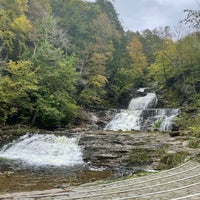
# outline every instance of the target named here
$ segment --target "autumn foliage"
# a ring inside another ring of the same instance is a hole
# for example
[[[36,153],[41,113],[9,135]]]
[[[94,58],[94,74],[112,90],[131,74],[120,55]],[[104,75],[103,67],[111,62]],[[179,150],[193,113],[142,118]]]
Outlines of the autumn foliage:
[[[200,39],[198,31],[175,41],[171,36],[169,27],[135,33],[130,31],[124,31],[114,7],[110,1],[104,0],[96,0],[96,2],[90,2],[79,0],[56,1],[52,0],[0,0],[0,126],[19,123],[48,128],[66,126],[71,127],[77,115],[79,108],[98,107],[120,107],[135,88],[146,86],[153,87],[157,90],[164,90],[174,105],[180,106],[189,103],[200,106],[199,96],[200,88]],[[192,24],[195,28],[199,26],[198,12],[188,11],[188,19],[184,22]],[[195,21],[189,18],[195,16]]]

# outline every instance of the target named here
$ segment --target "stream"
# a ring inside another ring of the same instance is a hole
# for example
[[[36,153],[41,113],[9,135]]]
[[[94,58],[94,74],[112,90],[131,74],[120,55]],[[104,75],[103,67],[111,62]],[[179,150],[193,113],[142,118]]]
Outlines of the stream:
[[[53,134],[49,135],[45,134],[28,134],[28,133],[22,136],[17,140],[4,146],[0,151],[0,192],[10,192],[34,190],[42,190],[55,188],[63,186],[75,185],[106,178],[112,177],[112,172],[107,170],[95,167],[88,167],[84,162],[82,158],[82,148],[78,145],[79,137],[74,137],[70,138],[65,136],[56,136]]]
[[[123,131],[135,130],[140,131],[145,131],[158,130],[161,132],[168,132],[172,131],[174,122],[176,118],[179,114],[180,113],[180,109],[173,109],[158,108],[156,107],[158,102],[157,95],[153,92],[145,93],[143,94],[144,90],[140,89],[138,91],[144,95],[136,98],[133,98],[130,102],[127,109],[124,109],[120,110],[120,112],[116,114],[112,120],[108,123],[104,129],[104,130]]]
[[[97,180],[107,179],[111,179],[122,176],[132,174],[138,171],[144,171],[148,169],[152,170],[156,167],[160,150],[165,149],[169,147],[169,135],[163,133],[159,135],[158,134],[137,132],[132,134],[122,132],[131,130],[142,131],[147,131],[153,128],[163,132],[168,132],[172,130],[174,121],[179,113],[179,109],[171,109],[157,108],[157,98],[156,94],[151,92],[131,100],[127,109],[120,110],[106,126],[104,129],[99,132],[92,131],[81,134],[74,133],[70,136],[66,134],[61,135],[49,134],[27,133],[20,137],[16,140],[3,146],[0,150],[0,192],[13,192],[33,190],[41,190],[64,187],[86,183]],[[120,134],[114,131],[122,131]],[[142,89],[140,92],[143,93]]]

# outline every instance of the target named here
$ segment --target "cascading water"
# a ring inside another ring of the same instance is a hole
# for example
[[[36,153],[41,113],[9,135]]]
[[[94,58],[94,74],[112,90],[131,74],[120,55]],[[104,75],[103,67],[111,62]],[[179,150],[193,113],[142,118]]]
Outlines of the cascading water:
[[[45,165],[52,166],[64,166],[71,167],[71,166],[83,164],[81,148],[78,145],[78,138],[68,138],[64,136],[59,136],[43,134],[36,134],[32,135],[30,134],[26,134],[18,139],[18,140],[14,142],[4,146],[0,151],[0,157],[13,160],[19,160],[28,164],[28,165],[45,166]]]
[[[154,108],[152,107],[156,106],[157,102],[157,98],[155,93],[147,93],[147,95],[142,97],[133,98],[130,102],[128,108],[130,110],[144,110],[150,108]]]
[[[116,114],[112,121],[108,123],[104,129],[105,130],[111,130],[115,131],[120,130],[124,131],[133,130],[143,131],[147,130],[151,128],[158,129],[163,132],[168,132],[172,130],[172,128],[174,121],[176,117],[179,113],[179,109],[156,109],[157,101],[158,101],[155,93],[147,93],[146,96],[134,98],[130,101],[129,105],[127,110],[121,110],[120,113]],[[144,92],[143,90],[139,90],[137,91]]]

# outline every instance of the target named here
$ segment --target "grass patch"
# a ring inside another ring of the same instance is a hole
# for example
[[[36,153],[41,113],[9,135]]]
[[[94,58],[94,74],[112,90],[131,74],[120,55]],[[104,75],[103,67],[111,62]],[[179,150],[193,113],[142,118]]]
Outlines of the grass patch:
[[[186,152],[177,152],[175,153],[165,153],[160,159],[160,161],[158,167],[159,170],[168,169],[175,167],[180,164],[185,160],[188,155],[188,153]]]
[[[200,148],[200,138],[194,138],[190,139],[188,146],[191,148]]]
[[[165,152],[164,149],[153,150],[151,149],[134,149],[130,154],[129,159],[127,161],[128,164],[136,166],[139,166],[151,164],[154,160],[155,158],[159,157]]]

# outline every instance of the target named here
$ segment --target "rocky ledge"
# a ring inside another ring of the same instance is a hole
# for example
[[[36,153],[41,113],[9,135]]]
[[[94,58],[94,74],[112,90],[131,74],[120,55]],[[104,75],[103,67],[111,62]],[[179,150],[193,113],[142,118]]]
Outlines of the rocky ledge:
[[[167,133],[161,133],[157,132],[151,133],[133,132],[115,132],[111,131],[78,129],[71,130],[53,131],[32,130],[22,129],[16,129],[14,130],[5,130],[0,132],[0,147],[9,142],[16,139],[27,132],[34,133],[47,134],[64,135],[69,137],[73,137],[75,136],[80,138],[79,143],[83,151],[83,158],[86,164],[86,167],[95,167],[105,169],[113,170],[119,174],[120,176],[130,174],[142,170],[153,170],[170,168],[175,166],[192,157],[196,157],[200,155],[199,149],[193,149],[189,148],[188,136],[182,136],[172,137]]]
[[[79,143],[83,149],[83,157],[85,161],[89,165],[103,167],[111,169],[116,170],[123,175],[123,173],[131,173],[139,170],[157,170],[171,168],[192,157],[196,157],[197,151],[189,148],[188,145],[189,143],[186,137],[183,136],[173,137],[166,133],[152,133],[130,132],[123,132],[101,131],[91,132],[93,131],[87,131],[79,133],[81,137]]]

